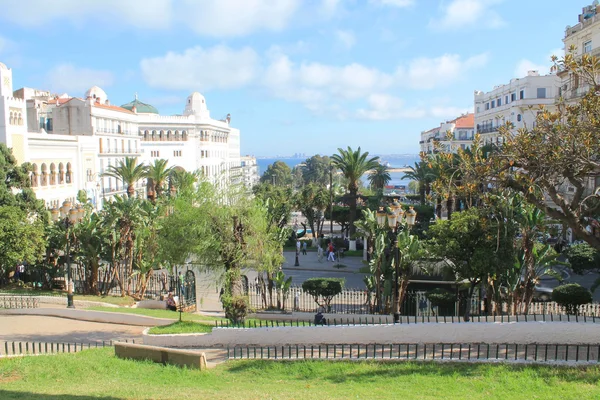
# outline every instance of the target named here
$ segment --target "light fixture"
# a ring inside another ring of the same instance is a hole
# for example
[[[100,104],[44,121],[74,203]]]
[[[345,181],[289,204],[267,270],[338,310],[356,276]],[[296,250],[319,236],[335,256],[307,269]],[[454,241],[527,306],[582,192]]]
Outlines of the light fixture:
[[[407,225],[410,227],[414,226],[415,224],[417,213],[413,208],[411,205],[406,213],[406,217]]]
[[[380,207],[376,213],[376,217],[378,226],[382,229],[385,225],[386,214],[383,208],[384,207]]]

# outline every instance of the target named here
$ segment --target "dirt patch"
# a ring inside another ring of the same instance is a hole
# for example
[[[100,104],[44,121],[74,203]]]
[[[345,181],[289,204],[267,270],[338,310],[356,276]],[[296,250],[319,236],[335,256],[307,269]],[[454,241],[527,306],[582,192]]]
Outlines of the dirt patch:
[[[2,374],[1,376],[0,374],[0,384],[10,383],[11,382],[17,381],[22,379],[22,377],[17,374],[13,372],[13,373],[6,375]]]

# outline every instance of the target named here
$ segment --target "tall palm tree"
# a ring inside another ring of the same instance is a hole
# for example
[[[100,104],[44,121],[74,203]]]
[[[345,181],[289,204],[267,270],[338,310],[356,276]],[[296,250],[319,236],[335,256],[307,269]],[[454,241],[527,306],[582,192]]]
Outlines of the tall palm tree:
[[[345,150],[338,147],[338,154],[334,154],[331,158],[334,166],[342,171],[342,173],[348,181],[349,203],[350,210],[349,221],[349,233],[351,238],[355,234],[356,230],[354,223],[357,205],[357,196],[360,179],[367,171],[377,167],[378,163],[379,157],[367,158],[369,154],[368,152],[361,153],[360,147],[355,151],[350,147]]]
[[[189,172],[182,169],[173,169],[170,175],[169,180],[171,187],[173,187],[179,192],[192,190],[196,182],[198,182],[201,178],[201,172],[198,171],[194,172]]]
[[[432,172],[425,161],[421,161],[415,163],[414,167],[410,167],[410,170],[403,175],[402,179],[409,179],[413,180],[417,182],[420,198],[420,202],[422,205],[425,204],[425,200],[426,196],[429,192],[433,176]]]
[[[131,157],[127,157],[123,160],[120,160],[116,166],[111,165],[107,169],[101,176],[112,177],[120,180],[127,185],[127,193],[130,198],[135,195],[135,184],[146,176],[146,167],[142,164],[137,162],[137,158]]]
[[[152,181],[153,191],[151,196],[152,200],[153,200],[161,196],[165,185],[170,176],[173,171],[173,167],[167,167],[168,160],[164,159],[156,159],[154,163],[148,166],[146,172],[146,177]]]
[[[389,169],[386,165],[382,164],[378,164],[369,174],[368,178],[370,183],[372,187],[382,193],[384,188],[391,180]]]

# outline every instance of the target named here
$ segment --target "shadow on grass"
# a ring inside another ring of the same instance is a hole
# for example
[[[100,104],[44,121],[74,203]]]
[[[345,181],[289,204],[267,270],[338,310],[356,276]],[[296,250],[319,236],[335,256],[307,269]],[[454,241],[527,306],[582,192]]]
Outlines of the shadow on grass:
[[[507,374],[514,374],[519,375],[526,371],[547,382],[558,381],[595,385],[600,379],[600,366],[567,366],[533,365],[487,364],[479,363],[451,363],[392,361],[367,361],[359,362],[363,368],[358,368],[357,361],[338,361],[331,363],[324,361],[276,361],[258,360],[256,361],[241,361],[232,363],[228,368],[230,372],[259,372],[263,373],[276,372],[285,368],[289,374],[289,379],[303,380],[309,377],[318,377],[332,383],[341,383],[352,381],[368,382],[387,378],[392,379],[412,375],[435,376],[457,376],[471,378],[483,377],[487,378],[492,377],[495,369],[498,377]]]
[[[30,392],[12,391],[4,390],[0,389],[0,399],[5,400],[20,400],[25,399],[48,400],[117,400],[121,400],[121,398],[113,397],[111,396],[103,397],[80,395],[54,394],[42,394]]]

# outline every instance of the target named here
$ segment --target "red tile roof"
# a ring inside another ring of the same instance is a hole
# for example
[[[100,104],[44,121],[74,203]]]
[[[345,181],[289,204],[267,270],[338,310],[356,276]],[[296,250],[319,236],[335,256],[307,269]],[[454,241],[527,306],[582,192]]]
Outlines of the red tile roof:
[[[66,103],[70,101],[73,98],[56,98],[48,100],[47,104],[61,105]]]
[[[130,114],[134,114],[133,112],[124,108],[118,106],[102,104],[97,102],[92,105],[95,107],[97,107],[111,110],[115,111],[122,112]]]
[[[459,117],[455,120],[455,128],[473,128],[474,126],[474,113],[469,113]]]

